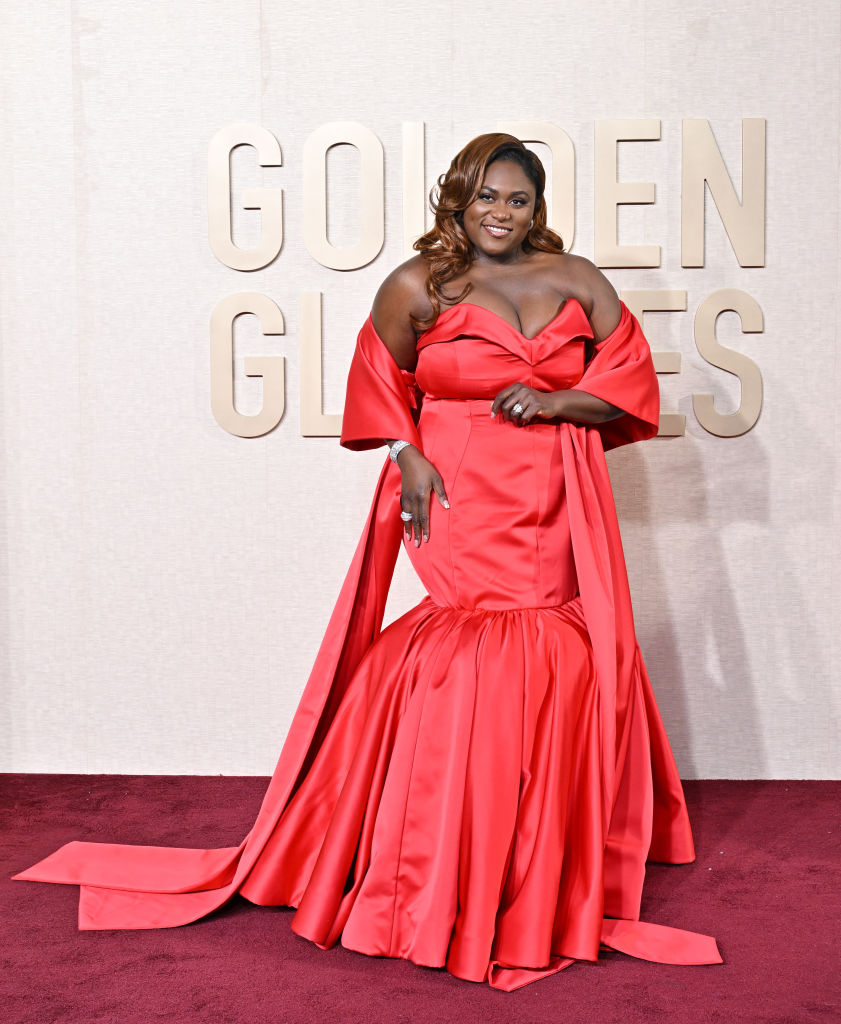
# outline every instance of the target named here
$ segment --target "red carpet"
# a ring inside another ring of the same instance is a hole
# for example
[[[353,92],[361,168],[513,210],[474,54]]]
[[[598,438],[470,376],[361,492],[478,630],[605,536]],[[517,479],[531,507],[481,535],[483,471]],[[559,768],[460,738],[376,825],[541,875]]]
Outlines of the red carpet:
[[[196,925],[168,931],[76,932],[77,888],[10,881],[8,877],[72,839],[202,847],[237,845],[252,823],[268,780],[258,778],[4,775],[2,779],[2,933],[0,1013],[7,1024],[151,1024],[155,1021],[277,1024],[407,1024],[411,1022],[601,1024],[745,1022],[752,1024],[834,1024],[841,1019],[841,913],[841,782],[687,782],[685,786],[699,858],[692,866],[649,866],[642,910],[647,920],[715,935],[726,964],[713,967],[669,967],[605,951],[596,965],[581,963],[514,993],[503,993],[404,961],[365,957],[338,946],[324,952],[288,929],[293,910],[256,908],[240,900]]]

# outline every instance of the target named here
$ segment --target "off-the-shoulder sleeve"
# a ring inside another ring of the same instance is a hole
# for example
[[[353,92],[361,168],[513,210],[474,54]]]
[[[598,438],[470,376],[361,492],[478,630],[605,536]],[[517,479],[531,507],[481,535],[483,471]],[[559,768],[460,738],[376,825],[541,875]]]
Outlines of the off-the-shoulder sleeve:
[[[417,408],[418,391],[413,374],[400,368],[377,333],[369,316],[359,333],[348,376],[340,445],[353,450],[367,450],[383,444],[385,438],[404,439],[423,451],[413,412]]]
[[[595,355],[588,365],[582,378],[572,389],[588,393],[624,410],[625,415],[597,426],[605,450],[653,436],[657,433],[659,422],[659,387],[649,346],[638,320],[622,302],[620,322],[613,332],[596,345]]]

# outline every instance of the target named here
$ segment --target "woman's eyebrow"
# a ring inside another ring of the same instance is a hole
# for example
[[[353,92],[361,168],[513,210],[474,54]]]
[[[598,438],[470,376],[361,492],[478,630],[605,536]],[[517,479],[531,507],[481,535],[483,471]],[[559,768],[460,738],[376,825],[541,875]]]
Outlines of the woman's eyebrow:
[[[524,196],[527,198],[529,197],[529,193],[525,190],[515,190],[508,194],[510,196],[514,196],[519,195]],[[481,190],[492,192],[498,194],[499,190],[498,190],[491,186],[483,185]]]

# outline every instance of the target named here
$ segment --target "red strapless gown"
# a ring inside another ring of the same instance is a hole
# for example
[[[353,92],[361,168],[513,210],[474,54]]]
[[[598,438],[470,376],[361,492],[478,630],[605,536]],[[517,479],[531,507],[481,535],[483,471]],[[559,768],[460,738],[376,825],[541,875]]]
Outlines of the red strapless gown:
[[[257,904],[296,906],[292,930],[326,948],[337,942],[365,954],[401,957],[510,991],[580,960],[596,960],[601,943],[645,958],[674,963],[720,963],[714,939],[637,920],[646,858],[682,863],[695,858],[682,789],[633,632],[624,570],[602,450],[657,431],[656,380],[639,326],[628,311],[585,370],[585,340],[593,335],[581,306],[572,299],[540,334],[529,340],[497,315],[467,302],[446,311],[420,339],[416,375],[399,371],[368,320],[360,335],[349,380],[342,444],[369,448],[385,437],[403,437],[418,444],[444,479],[451,509],[431,501],[429,543],[404,546],[429,596],[381,632],[382,611],[400,539],[399,471],[386,460],[365,530],[257,821],[239,848],[207,851],[71,843],[17,878],[80,883],[80,928],[158,928],[193,921],[238,893]],[[488,413],[495,394],[516,379],[544,391],[579,386],[629,411],[600,431],[546,420],[520,427]]]

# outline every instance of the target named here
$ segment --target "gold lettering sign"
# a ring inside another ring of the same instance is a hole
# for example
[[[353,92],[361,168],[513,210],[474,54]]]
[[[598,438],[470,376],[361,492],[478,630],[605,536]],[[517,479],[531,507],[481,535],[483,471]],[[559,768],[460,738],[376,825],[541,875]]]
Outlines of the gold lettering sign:
[[[239,315],[250,313],[259,316],[263,335],[283,335],[285,331],[284,317],[276,304],[264,295],[256,292],[243,292],[228,296],[220,301],[212,312],[210,328],[211,342],[211,406],[213,414],[219,425],[232,434],[243,437],[256,437],[267,433],[279,424],[285,408],[285,370],[283,357],[245,357],[246,376],[261,376],[263,380],[263,407],[257,415],[245,415],[235,410],[233,392],[233,322]]]
[[[261,210],[261,237],[257,246],[249,250],[239,248],[232,239],[230,155],[237,146],[248,145],[257,150],[259,165],[264,166],[282,166],[281,146],[270,132],[258,125],[244,123],[231,125],[220,130],[211,141],[208,154],[208,236],[212,252],[225,265],[238,271],[253,271],[269,265],[280,252],[283,240],[282,192],[277,190],[254,188],[246,190],[242,197],[243,209]]]
[[[381,251],[384,241],[384,155],[382,145],[376,135],[368,128],[355,122],[335,122],[316,129],[306,141],[303,152],[304,240],[310,255],[323,266],[339,270],[354,270],[369,264]],[[327,150],[334,145],[351,144],[359,150],[361,161],[361,196],[359,216],[359,238],[354,245],[343,247],[334,246],[327,237],[327,209],[328,197],[326,167]]]
[[[402,162],[403,180],[402,215],[403,258],[408,259],[417,254],[412,247],[415,240],[426,232],[427,193],[425,183],[424,137],[424,122],[403,122],[402,129],[403,155]]]
[[[301,323],[300,366],[301,436],[339,436],[341,432],[342,415],[338,414],[324,415],[322,408],[322,386],[323,382],[322,359],[322,337],[321,292],[305,292],[301,298]]]
[[[722,437],[734,437],[749,431],[758,421],[762,406],[763,394],[762,376],[758,366],[748,357],[722,345],[716,338],[715,329],[718,318],[723,312],[733,311],[740,317],[742,332],[763,332],[764,322],[762,310],[754,298],[742,290],[729,288],[719,290],[711,294],[699,305],[695,319],[695,341],[699,352],[707,362],[737,376],[741,385],[741,403],[734,413],[724,414],[717,411],[713,396],[709,394],[693,394],[692,399],[694,412],[701,426],[709,432]]]
[[[617,235],[617,210],[621,204],[653,204],[655,200],[655,184],[650,182],[640,183],[618,182],[617,177],[617,145],[619,141],[659,140],[661,131],[660,121],[655,119],[597,121],[595,127],[594,209],[595,261],[599,267],[660,267],[660,245],[619,245]]]
[[[367,265],[380,254],[385,240],[384,147],[372,130],[356,122],[335,122],[318,127],[306,141],[301,155],[304,241],[312,258],[323,267],[350,272]],[[742,119],[742,167],[740,200],[707,119],[682,121],[681,265],[688,268],[704,266],[705,193],[708,186],[737,260],[742,267],[764,267],[766,188],[765,119]],[[254,147],[260,166],[282,166],[281,148],[274,136],[260,125],[241,123],[222,128],[211,140],[208,155],[208,230],[211,249],[219,260],[235,271],[262,269],[276,259],[283,245],[283,199],[281,189],[249,188],[242,193],[242,208],[261,211],[261,232],[258,244],[249,250],[238,247],[232,237],[230,155],[238,145]],[[253,417],[236,411],[233,395],[233,322],[244,312],[259,316],[264,334],[284,334],[284,318],[272,299],[255,292],[241,292],[219,302],[211,318],[211,407],[218,424],[235,436],[262,436],[279,424],[285,409],[284,357],[245,357],[245,374],[263,377],[263,407]],[[618,244],[617,218],[620,206],[655,203],[656,183],[618,181],[617,144],[653,141],[661,139],[661,121],[648,118],[597,121],[594,130],[594,225],[595,263],[602,267],[653,268],[661,266],[661,245]],[[714,328],[721,312],[735,311],[745,333],[763,331],[764,316],[756,300],[740,289],[719,288],[700,302],[695,317],[693,341],[706,363],[738,377],[742,389],[737,411],[721,413],[711,394],[693,394],[691,406],[702,429],[721,437],[736,437],[756,425],[762,408],[762,375],[754,360],[718,342]],[[570,246],[575,232],[576,156],[573,141],[563,129],[549,121],[502,121],[497,128],[551,150],[549,221]],[[321,292],[304,290],[301,295],[300,358],[300,428],[302,436],[339,436],[342,415],[323,412],[321,395],[323,382]],[[358,150],[361,180],[357,238],[351,245],[334,245],[327,233],[328,190],[327,153],[338,145],[350,145]],[[420,121],[402,124],[402,249],[406,259],[413,254],[412,242],[426,230],[425,125]],[[688,310],[686,289],[623,289],[622,297],[641,322],[647,312]],[[686,430],[685,415],[667,410],[661,414],[659,436],[682,436]],[[681,352],[653,352],[657,374],[680,374]]]
[[[703,119],[687,119],[683,121],[681,215],[681,265],[685,267],[699,267],[704,265],[705,222],[705,184],[709,188],[740,266],[747,267],[761,267],[765,265],[765,191],[766,187],[765,120],[760,118],[744,118],[742,124],[742,201],[739,200],[708,121]]]

